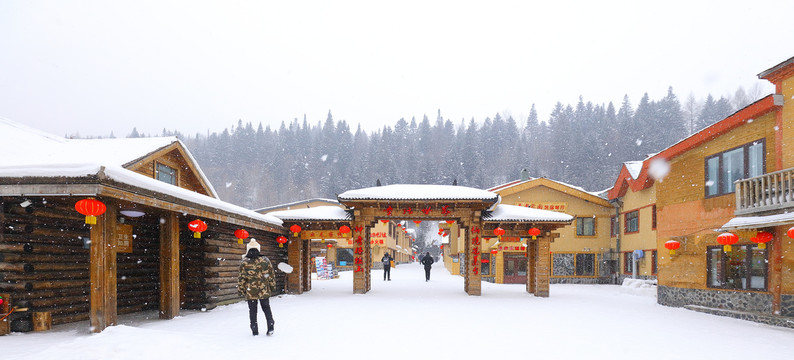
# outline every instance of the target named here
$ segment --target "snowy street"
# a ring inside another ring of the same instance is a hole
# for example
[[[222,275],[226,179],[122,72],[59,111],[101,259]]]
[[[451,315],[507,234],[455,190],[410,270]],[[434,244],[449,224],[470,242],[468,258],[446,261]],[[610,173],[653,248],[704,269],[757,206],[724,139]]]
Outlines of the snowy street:
[[[650,292],[607,285],[552,285],[550,298],[537,298],[525,292],[524,285],[499,285],[483,282],[482,297],[467,296],[463,290],[463,278],[449,275],[442,264],[435,263],[430,282],[425,282],[421,264],[398,265],[392,272],[392,281],[383,282],[381,270],[372,270],[372,291],[364,295],[352,295],[352,272],[343,272],[337,280],[313,280],[311,291],[299,296],[283,296],[270,299],[276,323],[274,336],[252,336],[248,327],[247,308],[243,302],[205,312],[183,311],[182,316],[169,321],[159,320],[155,311],[119,317],[122,325],[111,327],[98,334],[89,334],[86,321],[56,326],[50,332],[17,334],[0,337],[0,348],[6,359],[234,359],[257,358],[282,359],[344,359],[353,357],[407,359],[465,359],[501,355],[540,359],[704,359],[789,358],[794,351],[794,330],[775,327],[658,305]],[[264,315],[259,311],[260,327],[264,322]]]

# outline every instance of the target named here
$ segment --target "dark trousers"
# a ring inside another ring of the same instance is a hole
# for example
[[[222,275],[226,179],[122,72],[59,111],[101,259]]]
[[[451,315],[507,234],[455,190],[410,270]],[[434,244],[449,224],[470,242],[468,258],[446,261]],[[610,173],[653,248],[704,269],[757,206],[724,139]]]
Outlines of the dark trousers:
[[[429,281],[430,277],[430,272],[431,268],[430,267],[426,267],[424,268],[426,277],[426,281]]]
[[[384,280],[386,280],[388,278],[390,281],[390,266],[384,266]]]
[[[265,299],[253,300],[247,300],[249,311],[250,324],[252,331],[254,335],[258,335],[257,310],[257,301],[259,302],[264,313],[267,321],[267,327],[269,331],[274,329],[274,322],[272,313],[271,308],[269,304],[269,298],[263,298]]]

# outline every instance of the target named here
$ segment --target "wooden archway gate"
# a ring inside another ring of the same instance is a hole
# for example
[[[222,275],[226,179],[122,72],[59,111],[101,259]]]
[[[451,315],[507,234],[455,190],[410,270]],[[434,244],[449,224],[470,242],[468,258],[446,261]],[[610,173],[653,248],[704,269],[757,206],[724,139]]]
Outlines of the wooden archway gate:
[[[299,224],[302,228],[329,232],[336,231],[343,223],[351,228],[354,247],[354,294],[365,294],[371,289],[371,270],[372,264],[369,231],[378,220],[455,220],[464,231],[466,260],[464,268],[464,291],[470,295],[481,295],[481,275],[479,271],[479,255],[483,250],[483,237],[492,237],[493,229],[500,227],[506,230],[506,236],[528,237],[527,255],[528,262],[527,291],[537,296],[548,297],[550,270],[549,245],[557,235],[552,232],[558,228],[570,224],[574,218],[570,215],[507,205],[498,205],[499,195],[483,190],[454,186],[430,185],[392,185],[348,191],[338,196],[339,202],[347,207],[348,211],[338,208],[345,216],[306,216],[305,209],[269,213],[280,218],[288,226]],[[298,270],[293,272],[288,279],[291,293],[299,293],[310,290],[308,240],[292,234],[289,249],[289,263]],[[532,227],[537,227],[542,233],[535,239],[529,239],[526,231]],[[335,234],[325,238],[339,238]],[[294,215],[303,211],[299,217]]]

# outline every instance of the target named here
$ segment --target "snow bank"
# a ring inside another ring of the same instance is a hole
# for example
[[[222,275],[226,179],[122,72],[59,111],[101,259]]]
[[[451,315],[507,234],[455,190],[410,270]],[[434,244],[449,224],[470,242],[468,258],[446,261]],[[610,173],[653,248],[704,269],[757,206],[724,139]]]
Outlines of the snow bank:
[[[657,280],[647,280],[626,278],[623,282],[620,289],[622,293],[634,295],[643,296],[656,297],[657,291]]]

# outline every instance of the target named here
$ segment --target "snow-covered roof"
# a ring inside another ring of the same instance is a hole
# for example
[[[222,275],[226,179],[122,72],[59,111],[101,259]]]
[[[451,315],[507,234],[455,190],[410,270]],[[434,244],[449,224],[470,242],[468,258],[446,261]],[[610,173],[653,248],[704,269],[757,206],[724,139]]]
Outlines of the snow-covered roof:
[[[333,199],[319,198],[310,198],[312,199],[307,199],[281,204],[255,209],[255,211],[259,212],[266,213],[274,209],[290,209],[297,206],[314,202],[323,202],[331,204],[336,204],[341,205],[338,201]]]
[[[779,226],[789,224],[794,224],[794,212],[788,213],[763,216],[750,216],[734,217],[727,223],[723,225],[719,231],[725,231],[745,229],[753,229],[763,227]]]
[[[282,220],[282,221],[299,220],[335,221],[348,221],[353,219],[350,213],[344,209],[336,206],[316,206],[318,207],[287,210],[269,212],[267,215],[273,216]]]
[[[630,175],[633,179],[637,179],[640,174],[643,165],[643,161],[631,161],[629,162],[625,162],[624,164]]]
[[[373,187],[346,191],[338,196],[339,201],[352,200],[463,200],[483,200],[498,201],[499,195],[489,191],[473,188],[461,186],[441,185],[409,184],[396,184],[390,185]]]
[[[526,222],[569,222],[573,220],[573,216],[563,213],[553,211],[537,209],[520,206],[500,204],[492,211],[488,212],[484,212],[482,217],[484,221]]]
[[[97,140],[78,140],[61,138],[0,118],[0,173],[0,177],[68,177],[105,176],[109,179],[117,182],[171,196],[190,202],[259,220],[278,226],[282,225],[282,221],[270,215],[264,215],[227,202],[154,179],[124,168],[127,163],[147,155],[178,140],[174,137],[164,138],[111,139]],[[18,147],[28,147],[23,150]]]

